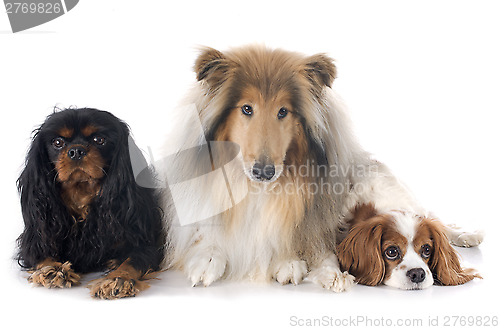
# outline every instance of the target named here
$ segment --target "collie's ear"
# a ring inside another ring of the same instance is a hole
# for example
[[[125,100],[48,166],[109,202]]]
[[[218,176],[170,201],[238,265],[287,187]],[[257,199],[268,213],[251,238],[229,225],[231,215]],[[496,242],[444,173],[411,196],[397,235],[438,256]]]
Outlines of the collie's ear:
[[[321,88],[325,86],[331,87],[333,82],[337,75],[337,71],[332,59],[324,54],[317,54],[307,58],[305,68],[305,72],[308,79],[310,80],[314,87]]]
[[[473,273],[473,269],[462,269],[458,255],[450,243],[446,235],[444,226],[438,220],[424,219],[421,226],[427,226],[431,234],[431,238],[434,245],[434,249],[429,261],[429,266],[437,283],[443,285],[459,285],[470,281],[476,277],[481,278],[479,275]]]
[[[195,63],[194,69],[197,76],[197,80],[200,81],[204,80],[207,81],[210,87],[213,88],[220,86],[227,78],[227,74],[230,68],[230,62],[224,55],[224,54],[217,50],[212,48],[205,48],[202,52],[198,57]]]
[[[383,219],[375,217],[354,225],[349,232],[347,236],[337,247],[337,253],[342,270],[346,271],[355,276],[358,283],[371,286],[381,284],[385,275],[385,264],[382,255],[381,248],[383,229]]]

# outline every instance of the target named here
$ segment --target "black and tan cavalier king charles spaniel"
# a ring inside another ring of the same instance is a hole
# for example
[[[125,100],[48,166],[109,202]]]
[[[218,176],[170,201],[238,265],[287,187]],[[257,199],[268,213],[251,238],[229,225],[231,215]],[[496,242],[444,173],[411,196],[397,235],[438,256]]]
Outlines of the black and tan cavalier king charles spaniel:
[[[140,151],[129,136],[129,127],[109,112],[87,108],[77,109],[68,109],[49,115],[44,123],[36,130],[26,161],[26,165],[18,180],[25,229],[18,239],[19,249],[18,261],[21,266],[31,271],[30,282],[41,286],[64,288],[79,284],[80,274],[96,271],[109,270],[103,278],[94,281],[89,285],[92,295],[99,298],[110,299],[134,296],[140,291],[148,287],[145,281],[152,272],[159,270],[163,258],[165,238],[158,198],[154,190],[142,187],[136,183],[131,162],[131,153],[142,168],[148,167]]]

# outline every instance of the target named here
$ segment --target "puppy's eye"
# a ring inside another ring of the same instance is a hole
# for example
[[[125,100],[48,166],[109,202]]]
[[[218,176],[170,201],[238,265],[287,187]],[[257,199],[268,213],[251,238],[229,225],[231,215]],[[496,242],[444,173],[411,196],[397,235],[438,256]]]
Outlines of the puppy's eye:
[[[65,146],[65,142],[63,138],[62,138],[59,137],[52,140],[52,145],[57,149],[61,149]]]
[[[287,108],[283,107],[279,110],[277,117],[279,118],[277,119],[281,119],[287,116],[288,112],[289,112]]]
[[[243,105],[241,108],[243,114],[249,116],[251,116],[253,113],[253,108],[249,105]]]
[[[95,136],[93,139],[94,142],[98,145],[104,145],[106,141],[105,138],[99,136]]]
[[[399,258],[400,257],[400,253],[398,248],[395,246],[391,246],[387,248],[384,253],[386,258],[389,260],[395,260]]]
[[[421,251],[421,256],[424,258],[429,258],[432,252],[432,249],[430,245],[428,244],[426,244],[422,246]]]

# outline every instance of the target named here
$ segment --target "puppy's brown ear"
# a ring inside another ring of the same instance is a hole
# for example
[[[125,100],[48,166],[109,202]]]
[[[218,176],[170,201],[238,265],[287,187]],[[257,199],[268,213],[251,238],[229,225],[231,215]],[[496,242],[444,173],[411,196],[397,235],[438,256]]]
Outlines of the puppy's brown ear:
[[[221,85],[227,78],[230,68],[230,61],[225,57],[223,53],[215,49],[207,47],[203,49],[201,54],[198,57],[195,63],[194,69],[197,76],[197,80],[200,81],[204,80],[208,82],[208,83],[211,88],[215,88]]]
[[[337,71],[332,59],[324,54],[317,54],[307,58],[305,68],[306,77],[307,77],[316,89],[322,89],[324,86],[331,87],[333,82],[337,75]]]
[[[474,270],[470,269],[463,269],[460,263],[459,256],[451,245],[445,233],[445,229],[443,224],[436,220],[427,219],[423,219],[421,225],[427,227],[431,234],[431,238],[433,242],[433,252],[429,261],[429,267],[435,278],[437,284],[446,285],[459,285],[470,281],[475,278],[481,278],[479,274],[474,274]]]
[[[354,275],[359,284],[374,286],[382,283],[385,275],[385,264],[381,253],[382,235],[386,220],[381,217],[374,217],[365,221],[361,221],[353,226],[346,237],[337,247],[337,255],[342,270]]]

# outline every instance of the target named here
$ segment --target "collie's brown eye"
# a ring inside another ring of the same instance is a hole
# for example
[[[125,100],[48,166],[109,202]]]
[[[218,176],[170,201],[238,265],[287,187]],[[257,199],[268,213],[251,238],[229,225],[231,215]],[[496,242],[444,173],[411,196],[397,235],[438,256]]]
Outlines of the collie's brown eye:
[[[61,149],[65,146],[65,142],[63,138],[59,137],[52,140],[52,145],[57,149]]]
[[[98,145],[104,145],[106,141],[105,138],[99,136],[95,136],[93,139],[94,142]]]
[[[281,119],[287,116],[288,112],[288,109],[284,107],[282,107],[279,111],[277,116],[279,120],[280,119]]]
[[[249,105],[243,105],[241,108],[243,114],[249,116],[251,116],[253,113],[253,108]]]
[[[389,260],[395,260],[399,258],[400,257],[400,253],[398,248],[395,246],[391,246],[387,248],[384,253],[386,258]]]
[[[426,244],[422,246],[421,251],[421,256],[424,258],[429,258],[432,252],[432,249],[430,245],[428,244]]]

